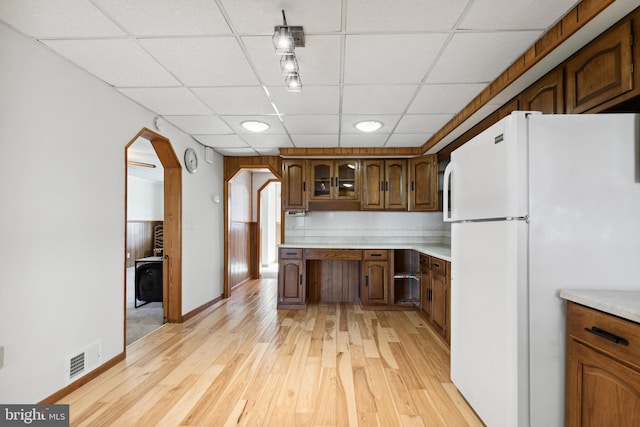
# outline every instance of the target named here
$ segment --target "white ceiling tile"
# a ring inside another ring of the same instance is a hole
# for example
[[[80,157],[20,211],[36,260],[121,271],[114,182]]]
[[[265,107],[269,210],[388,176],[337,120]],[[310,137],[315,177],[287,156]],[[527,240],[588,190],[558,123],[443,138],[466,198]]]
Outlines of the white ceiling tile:
[[[543,34],[539,31],[516,31],[514,32],[458,33],[454,35],[442,56],[428,77],[427,82],[432,83],[489,83],[497,77]]]
[[[380,134],[376,133],[374,134],[342,134],[340,138],[340,147],[382,147],[385,143],[389,136],[389,134]]]
[[[284,9],[288,26],[303,26],[305,33],[322,32],[335,32],[341,30],[341,0],[303,1],[259,0],[222,0],[222,4],[232,22],[232,27],[239,33],[262,33],[273,34],[274,26],[283,25],[282,9]]]
[[[212,114],[211,110],[207,107],[186,88],[120,88],[119,91],[130,98],[156,113],[162,115],[208,115]]]
[[[342,112],[345,114],[394,114],[403,113],[417,90],[418,86],[414,85],[345,85],[343,89],[343,99]]]
[[[237,135],[202,135],[194,134],[194,138],[203,144],[212,147],[216,148],[220,147],[235,148],[249,148],[248,144]]]
[[[257,86],[251,87],[226,87],[204,88],[196,88],[192,89],[195,95],[197,96],[217,114],[222,115],[233,115],[238,114],[245,115],[250,114],[263,115],[276,114],[262,87]]]
[[[111,85],[119,87],[147,87],[180,86],[179,82],[133,40],[129,39],[101,39],[99,40],[55,40],[43,41],[46,45],[87,71],[99,77]]]
[[[259,148],[254,148],[258,155],[267,156],[279,156],[280,153],[279,148],[266,148],[265,149]]]
[[[251,116],[220,116],[220,118],[226,122],[238,135],[242,135],[249,134],[247,135],[256,134],[240,126],[242,122],[250,120],[257,120],[269,124],[270,128],[260,133],[261,135],[268,134],[287,134],[278,116],[267,116],[253,115]]]
[[[302,114],[336,114],[339,104],[339,86],[305,86],[303,80],[303,87],[301,92],[288,92],[285,87],[269,87],[268,89],[271,95],[271,98],[280,114]]]
[[[170,35],[185,36],[223,34],[230,34],[230,30],[222,14],[214,1],[192,0],[134,0],[91,0],[132,34],[138,36],[166,36]]]
[[[37,38],[57,38],[72,37],[76,38],[97,37],[121,37],[127,34],[122,30],[89,1],[83,0],[1,0],[0,5],[0,19],[8,23],[24,33]]]
[[[282,147],[292,147],[293,145],[288,135],[264,134],[248,134],[240,136],[245,141],[252,147],[256,149],[264,150],[273,147],[279,148]]]
[[[216,148],[214,147],[216,152],[224,156],[253,156],[258,154],[255,150],[249,147],[247,148],[224,148],[220,147]]]
[[[271,86],[284,85],[284,79],[280,67],[280,56],[275,54],[272,41],[270,36],[249,36],[242,37],[242,41],[246,48],[251,62],[255,68],[259,78],[264,85]]]
[[[290,135],[295,147],[302,148],[334,147],[337,147],[338,143],[338,134],[334,135]]]
[[[468,3],[468,0],[450,0],[446,1],[436,0],[397,0],[393,2],[386,0],[349,0],[347,6],[347,31],[353,32],[364,31],[372,31],[381,32],[394,31],[398,32],[423,31],[427,28],[431,31],[451,30]]]
[[[214,115],[200,116],[173,116],[169,115],[163,117],[177,127],[190,134],[229,134],[233,133],[232,129],[223,121],[218,117]]]
[[[375,84],[382,83],[415,84],[420,83],[439,53],[447,38],[448,34],[392,34],[390,35],[347,35],[346,40],[345,69],[345,83],[366,83]]]
[[[183,83],[190,86],[219,86],[242,85],[257,85],[258,81],[237,41],[232,37],[219,37],[215,38],[180,38],[144,39],[139,41],[143,47],[171,72]]]
[[[531,7],[531,2],[527,0],[475,0],[459,25],[460,29],[476,29],[485,30],[508,29],[546,29],[558,21],[560,17],[566,14],[580,0],[536,0],[535,7]]]
[[[341,134],[350,133],[362,134],[362,132],[355,128],[355,124],[361,121],[370,120],[380,121],[384,125],[376,132],[385,133],[390,133],[397,123],[400,118],[400,115],[378,115],[371,114],[367,115],[343,115],[341,125]]]
[[[285,115],[283,118],[284,125],[289,133],[294,134],[337,134],[339,125],[339,115],[307,115],[303,116],[299,115]]]
[[[414,114],[427,113],[456,113],[460,111],[484,89],[488,85],[484,83],[474,84],[470,82],[465,84],[435,84],[422,86],[408,110],[408,113]]]
[[[400,121],[396,129],[396,132],[401,133],[433,133],[438,130],[452,118],[453,118],[454,114],[427,114],[425,115],[405,115]]]
[[[396,133],[391,135],[389,139],[385,145],[385,147],[418,147],[423,145],[434,133],[430,133],[402,134]]]

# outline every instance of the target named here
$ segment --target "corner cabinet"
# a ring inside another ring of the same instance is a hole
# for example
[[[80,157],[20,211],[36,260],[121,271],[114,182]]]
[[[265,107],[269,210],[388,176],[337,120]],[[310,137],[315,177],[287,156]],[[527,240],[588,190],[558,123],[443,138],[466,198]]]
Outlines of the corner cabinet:
[[[410,159],[409,162],[409,174],[410,178],[409,187],[409,200],[408,211],[439,211],[438,182],[438,166],[437,155],[429,155]]]
[[[389,160],[364,160],[362,164],[363,187],[362,206],[362,210],[407,210],[408,201],[407,188],[407,163],[406,159],[391,159]]]
[[[619,318],[572,302],[567,302],[567,353],[566,396],[566,423],[567,427],[590,426],[627,426],[638,425],[640,418],[640,324]]]
[[[360,292],[362,305],[387,305],[389,301],[389,274],[388,250],[364,250],[363,253],[361,290]]]
[[[285,211],[298,210],[308,210],[306,179],[306,160],[285,160],[282,167],[283,171],[283,184],[282,188],[283,208]]]
[[[303,249],[291,249],[279,248],[278,294],[278,305],[293,306],[297,305],[304,307],[308,293],[306,289],[305,270],[305,263],[303,257]]]

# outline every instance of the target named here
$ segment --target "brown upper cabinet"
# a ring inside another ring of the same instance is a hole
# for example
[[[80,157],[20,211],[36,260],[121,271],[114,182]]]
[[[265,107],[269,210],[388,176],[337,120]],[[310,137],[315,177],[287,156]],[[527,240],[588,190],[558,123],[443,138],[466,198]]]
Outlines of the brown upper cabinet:
[[[605,33],[568,60],[566,64],[566,87],[567,113],[581,113],[603,104],[629,92],[634,89],[633,72],[633,38],[631,20],[627,21]]]
[[[282,190],[283,208],[288,211],[293,210],[307,210],[308,206],[307,202],[306,175],[306,160],[287,160],[283,161],[283,181]]]
[[[556,68],[524,91],[520,96],[519,103],[519,109],[527,111],[539,111],[546,114],[561,114],[565,113],[564,99],[563,68]]]
[[[409,172],[410,178],[409,187],[409,211],[439,211],[438,182],[438,168],[437,155],[429,155],[410,159],[409,162]]]
[[[407,190],[407,163],[406,159],[391,159],[387,160],[364,160],[362,169],[363,177],[363,191],[362,210],[406,210],[408,201]]]
[[[309,200],[319,201],[324,200],[359,200],[359,161],[352,159],[343,159],[337,160],[328,159],[324,160],[310,160],[310,180],[311,186],[309,196]]]

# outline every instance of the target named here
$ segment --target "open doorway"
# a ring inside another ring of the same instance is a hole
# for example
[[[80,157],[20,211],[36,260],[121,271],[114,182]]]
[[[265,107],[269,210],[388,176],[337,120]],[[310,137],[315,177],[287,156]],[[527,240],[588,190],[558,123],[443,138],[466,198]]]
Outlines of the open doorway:
[[[278,268],[278,260],[277,247],[281,242],[281,184],[279,180],[275,179],[269,179],[258,191],[258,205],[259,247],[260,273],[260,278],[277,278]]]

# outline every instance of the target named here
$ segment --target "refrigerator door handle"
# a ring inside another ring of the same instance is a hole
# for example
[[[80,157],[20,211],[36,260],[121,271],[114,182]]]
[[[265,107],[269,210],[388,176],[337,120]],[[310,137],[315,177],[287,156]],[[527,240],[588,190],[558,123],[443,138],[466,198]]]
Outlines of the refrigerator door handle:
[[[446,167],[444,172],[443,181],[443,222],[453,222],[453,219],[449,210],[450,201],[450,197],[449,188],[450,177],[453,171],[453,164],[451,161]]]

